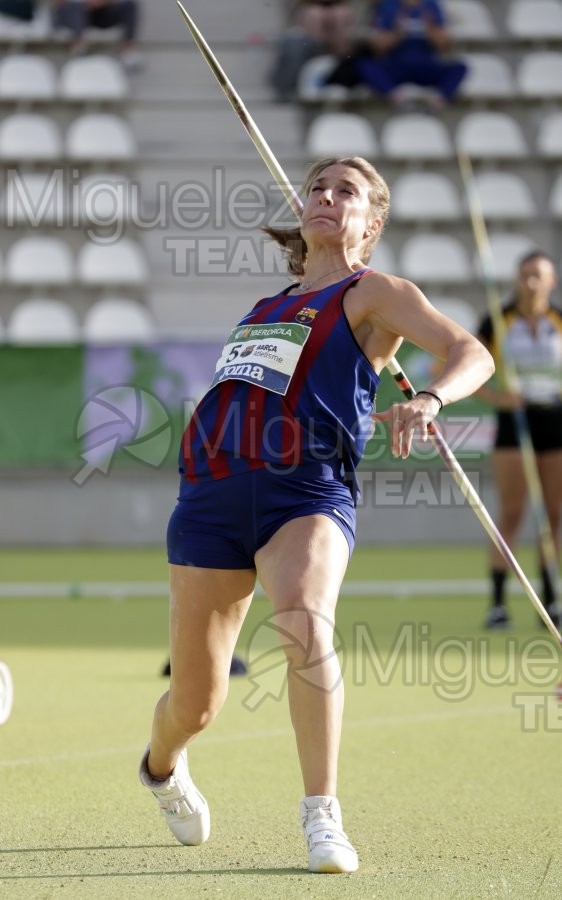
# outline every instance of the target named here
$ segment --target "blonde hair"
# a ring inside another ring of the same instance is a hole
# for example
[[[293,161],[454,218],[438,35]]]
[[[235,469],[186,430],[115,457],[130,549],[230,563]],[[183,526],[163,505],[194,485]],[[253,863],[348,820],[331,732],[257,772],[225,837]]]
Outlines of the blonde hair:
[[[361,173],[370,186],[369,193],[370,206],[373,217],[383,220],[380,229],[364,240],[360,256],[361,262],[368,264],[374,248],[381,235],[389,213],[390,203],[390,191],[384,179],[368,161],[361,157],[336,157],[321,159],[312,165],[306,175],[303,188],[304,193],[307,198],[313,184],[325,168],[338,164],[354,168]],[[281,229],[265,226],[262,230],[271,238],[277,242],[284,252],[290,274],[300,276],[304,274],[308,255],[307,246],[299,227],[288,229]]]

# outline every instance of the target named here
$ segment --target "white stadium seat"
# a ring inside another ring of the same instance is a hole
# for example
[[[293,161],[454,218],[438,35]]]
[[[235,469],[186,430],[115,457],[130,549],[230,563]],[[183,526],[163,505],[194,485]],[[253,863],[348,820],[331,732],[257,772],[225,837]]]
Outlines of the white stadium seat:
[[[449,282],[460,283],[469,281],[473,275],[468,255],[463,245],[456,239],[449,235],[425,234],[412,236],[404,244],[400,257],[400,269],[403,276],[414,281]]]
[[[129,86],[127,78],[122,67],[113,57],[98,55],[70,59],[64,64],[59,77],[59,89],[62,98],[68,100],[107,100],[115,101],[122,100],[128,96]]]
[[[454,220],[462,216],[462,207],[458,191],[454,183],[447,177],[438,173],[428,172],[412,172],[400,176],[394,183],[392,187],[392,207],[393,217],[399,219],[421,219]]]
[[[525,157],[529,151],[520,126],[516,119],[504,112],[480,111],[466,114],[461,120],[457,126],[455,137],[458,148],[471,156],[478,158],[510,158]]]
[[[480,41],[491,40],[496,37],[496,26],[487,6],[479,0],[446,0],[445,9],[449,29],[455,40],[475,39]]]
[[[84,340],[90,343],[96,342],[125,341],[143,341],[153,339],[155,335],[155,330],[152,318],[146,309],[137,302],[126,298],[111,298],[107,297],[97,302],[88,311],[85,318],[83,332]]]
[[[63,151],[62,138],[58,127],[52,119],[44,115],[28,113],[15,113],[5,118],[0,124],[0,158],[6,160],[27,161],[60,159]]]
[[[562,52],[550,51],[538,51],[526,55],[522,60],[517,70],[517,79],[520,92],[525,96],[538,99],[557,98],[562,97]]]
[[[10,342],[20,344],[46,344],[72,343],[80,341],[80,330],[76,316],[71,307],[61,301],[47,298],[43,299],[36,298],[23,301],[14,309],[7,326],[6,337]]]
[[[538,130],[536,142],[538,152],[543,156],[549,158],[558,158],[562,157],[562,112],[553,112],[541,118]]]
[[[512,0],[508,5],[506,16],[506,27],[508,32],[514,36],[527,40],[546,39],[550,40],[562,38],[562,3],[558,0]]]
[[[489,241],[495,276],[498,281],[508,282],[513,280],[520,259],[536,247],[536,242],[527,236],[517,233],[490,232]],[[480,271],[480,261],[477,253],[474,260],[476,269]]]
[[[143,284],[148,276],[147,266],[140,245],[127,238],[123,238],[117,242],[109,244],[88,243],[83,246],[78,257],[78,276],[81,282],[92,285],[115,284]]]
[[[53,64],[46,57],[30,54],[12,54],[4,58],[0,63],[0,99],[13,101],[26,100],[50,100],[56,96],[56,71]]]
[[[68,245],[60,238],[41,236],[22,237],[13,244],[6,254],[6,281],[13,284],[37,284],[41,285],[52,284],[58,285],[72,282],[74,275],[74,261],[72,253]]]
[[[46,225],[64,225],[67,219],[68,209],[68,199],[64,181],[56,169],[49,172],[17,172],[9,174],[1,201],[1,208],[3,220],[9,227],[13,225],[27,225],[31,227],[40,227]]]
[[[463,54],[463,61],[468,65],[468,72],[460,87],[460,94],[465,97],[482,99],[505,98],[512,98],[516,93],[516,88],[514,76],[508,62],[504,57],[497,54],[480,52]]]
[[[131,160],[136,154],[136,142],[129,124],[121,117],[111,114],[87,114],[77,118],[71,123],[66,136],[66,149],[68,157],[75,160]]]
[[[384,126],[381,135],[381,148],[384,154],[390,158],[405,159],[445,159],[454,156],[453,146],[447,129],[443,121],[432,116],[419,113],[411,113],[393,117],[388,120]]]
[[[306,144],[307,152],[313,157],[358,155],[368,159],[374,157],[377,152],[377,141],[373,130],[369,122],[362,116],[351,113],[323,113],[316,117],[312,123],[307,136]]]
[[[475,175],[474,181],[482,210],[485,218],[494,219],[526,219],[537,215],[537,209],[535,201],[527,184],[519,175],[509,172],[501,172],[482,172]]]

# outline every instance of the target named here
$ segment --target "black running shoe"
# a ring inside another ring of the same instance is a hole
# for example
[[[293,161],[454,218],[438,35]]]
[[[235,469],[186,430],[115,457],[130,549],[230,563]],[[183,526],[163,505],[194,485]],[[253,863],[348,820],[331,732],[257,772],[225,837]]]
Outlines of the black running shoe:
[[[508,629],[511,625],[511,621],[505,605],[491,607],[485,620],[484,627],[489,630],[503,630]]]

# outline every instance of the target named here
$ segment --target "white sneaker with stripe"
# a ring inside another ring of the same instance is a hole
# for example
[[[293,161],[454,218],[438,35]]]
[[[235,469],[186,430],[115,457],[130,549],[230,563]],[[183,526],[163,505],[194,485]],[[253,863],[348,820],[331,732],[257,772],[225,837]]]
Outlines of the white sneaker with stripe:
[[[308,847],[309,861],[308,870],[316,873],[352,873],[358,869],[358,856],[343,829],[341,811],[337,798],[329,796],[306,796],[300,803],[300,815],[305,838]]]
[[[164,781],[155,780],[148,771],[147,763],[149,752],[148,747],[140,763],[139,775],[141,782],[150,789],[159,802],[161,813],[170,829],[179,842],[185,845],[194,846],[204,843],[210,836],[210,815],[207,802],[195,786],[189,774],[187,760],[187,754],[185,749],[180,755],[173,773]]]

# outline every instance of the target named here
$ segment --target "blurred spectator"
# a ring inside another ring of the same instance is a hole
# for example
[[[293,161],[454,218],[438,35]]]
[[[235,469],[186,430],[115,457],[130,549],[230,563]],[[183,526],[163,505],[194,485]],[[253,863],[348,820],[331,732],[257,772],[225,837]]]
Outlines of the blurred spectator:
[[[382,0],[372,6],[370,14],[370,29],[367,37],[371,53],[358,56],[355,62],[355,69],[359,83],[364,84],[386,97],[398,106],[405,100],[404,84],[410,83],[434,89],[427,97],[435,107],[444,106],[453,98],[468,70],[463,61],[443,59],[442,53],[450,48],[450,38],[446,26],[446,20],[440,0]]]
[[[127,69],[139,68],[142,63],[142,59],[135,42],[138,22],[138,0],[53,0],[53,27],[69,29],[73,36],[72,52],[76,55],[87,52],[87,44],[85,34],[87,28],[106,29],[116,27],[122,28],[121,60]]]
[[[290,27],[280,39],[275,62],[269,78],[279,101],[286,101],[294,98],[299,74],[304,64],[313,57],[323,54],[333,55],[339,59],[343,59],[351,53],[356,23],[354,13],[347,0],[301,0],[293,10]]]

